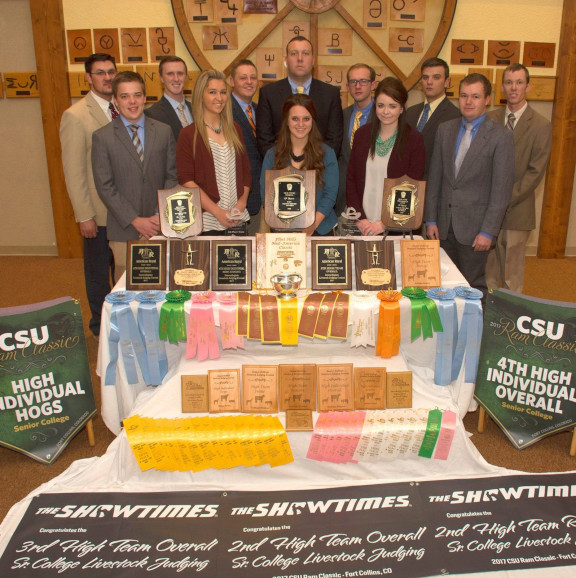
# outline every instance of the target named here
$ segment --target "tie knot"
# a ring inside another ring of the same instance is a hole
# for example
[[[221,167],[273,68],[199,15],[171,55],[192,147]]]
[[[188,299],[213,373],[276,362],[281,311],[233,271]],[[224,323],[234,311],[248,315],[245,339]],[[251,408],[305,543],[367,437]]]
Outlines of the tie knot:
[[[132,131],[133,133],[137,133],[139,126],[135,124],[130,124],[129,127]]]
[[[429,112],[430,110],[430,104],[428,103],[426,103],[424,107],[424,112]]]
[[[297,86],[296,91],[299,94],[304,94],[304,87],[302,86]]]
[[[465,123],[465,128],[467,132],[471,132],[473,129],[473,124],[471,123]]]
[[[182,104],[181,102],[178,106],[178,108],[180,111],[184,111],[185,109],[183,102]]]
[[[508,120],[515,121],[516,119],[516,118],[514,114],[515,113],[510,113],[508,117],[510,119]]]
[[[251,113],[252,111],[251,105],[248,105],[246,109],[248,113]]]
[[[363,113],[361,112],[363,111],[357,111],[355,114],[355,119],[361,119]]]

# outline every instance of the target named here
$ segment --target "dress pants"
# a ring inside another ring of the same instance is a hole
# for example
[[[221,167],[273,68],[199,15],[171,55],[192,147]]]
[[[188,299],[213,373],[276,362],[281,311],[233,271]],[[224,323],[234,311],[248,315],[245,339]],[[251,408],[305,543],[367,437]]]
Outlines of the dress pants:
[[[501,230],[497,240],[496,245],[489,253],[486,269],[486,278],[488,287],[492,289],[497,289],[501,287],[515,292],[522,293],[523,289],[525,262],[525,255],[526,245],[531,231],[521,230],[505,230]]]

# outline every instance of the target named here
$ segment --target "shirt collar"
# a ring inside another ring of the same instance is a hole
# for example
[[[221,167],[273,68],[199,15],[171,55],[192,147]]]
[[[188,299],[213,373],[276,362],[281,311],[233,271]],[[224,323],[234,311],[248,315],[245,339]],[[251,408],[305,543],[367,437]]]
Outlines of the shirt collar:
[[[185,103],[184,99],[182,102],[177,101],[169,96],[164,92],[164,96],[172,106],[175,110],[177,110],[179,105],[181,104],[185,104]]]
[[[438,107],[447,97],[444,94],[444,96],[434,100],[434,101],[430,103],[426,101],[425,101],[424,105],[429,104],[430,108],[430,114],[431,116]]]
[[[373,104],[373,99],[370,100],[370,101],[364,108],[360,109],[357,106],[355,102],[353,110],[353,117],[356,112],[360,111],[361,112],[363,117],[368,117],[371,111]]]
[[[516,122],[515,120],[516,124],[522,115],[526,110],[528,106],[528,104],[526,100],[522,108],[512,114],[516,115],[515,116]],[[506,106],[505,115],[505,122],[507,121],[508,115],[512,113],[513,112],[509,110],[508,106]]]
[[[242,109],[245,114],[248,106],[251,106],[253,110],[253,107],[252,102],[248,103],[241,99],[232,92],[232,95],[235,99]]]
[[[309,94],[311,84],[312,80],[312,76],[305,82],[301,85],[295,82],[288,76],[287,78],[290,85],[293,93],[297,93],[297,87],[299,86],[303,86],[304,88],[304,93]]]
[[[142,114],[141,118],[136,121],[129,121],[126,119],[120,114],[120,117],[125,127],[127,128],[131,125],[136,125],[140,128],[143,129],[145,124],[145,116],[146,115]]]
[[[462,130],[465,130],[465,125],[469,122],[471,123],[473,127],[472,132],[475,133],[480,126],[482,124],[486,117],[486,113],[482,114],[482,115],[471,121],[466,121],[463,116],[462,119],[461,126]]]

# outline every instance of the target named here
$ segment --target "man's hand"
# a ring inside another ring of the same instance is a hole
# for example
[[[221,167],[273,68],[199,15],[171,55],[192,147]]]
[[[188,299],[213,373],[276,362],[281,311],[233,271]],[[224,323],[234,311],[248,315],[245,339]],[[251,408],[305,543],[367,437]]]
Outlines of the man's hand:
[[[149,239],[154,236],[157,235],[160,229],[159,224],[159,219],[158,215],[154,215],[154,216],[146,218],[140,217],[136,217],[131,223],[141,236],[147,239]]]
[[[439,239],[439,233],[438,226],[436,225],[427,225],[426,230],[426,232],[428,239]]]
[[[96,223],[94,219],[89,220],[78,223],[79,227],[80,233],[84,238],[97,238],[98,229]]]
[[[489,251],[492,243],[492,240],[483,235],[479,233],[476,237],[472,245],[475,251]]]

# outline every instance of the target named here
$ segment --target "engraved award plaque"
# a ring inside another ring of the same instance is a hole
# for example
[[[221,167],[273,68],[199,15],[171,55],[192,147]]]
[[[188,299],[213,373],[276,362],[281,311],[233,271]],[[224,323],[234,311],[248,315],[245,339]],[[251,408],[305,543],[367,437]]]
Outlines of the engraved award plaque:
[[[402,277],[402,287],[408,287],[414,286],[426,289],[441,286],[440,245],[440,240],[400,240],[401,255]]]
[[[200,192],[198,188],[191,189],[178,185],[170,189],[158,190],[158,201],[160,222],[162,234],[167,237],[183,239],[190,237],[199,235],[202,231],[203,226],[200,196]]]
[[[382,367],[359,367],[354,369],[355,389],[355,408],[361,410],[377,410],[386,409],[386,368]]]
[[[406,176],[395,179],[384,179],[384,188],[382,210],[382,221],[385,227],[391,229],[410,230],[417,229],[422,225],[424,206],[426,181],[417,181]]]
[[[208,379],[207,375],[181,375],[182,401],[182,413],[208,413],[209,409],[208,388]]]
[[[316,178],[315,171],[300,171],[290,167],[284,169],[271,171],[267,169],[265,179],[265,221],[272,229],[285,230],[300,230],[310,226],[314,223],[315,215],[315,200]]]
[[[354,407],[353,363],[344,363],[342,364],[335,364],[317,365],[318,410],[321,412],[328,411],[352,411]]]
[[[209,370],[208,375],[210,410],[211,413],[231,412],[240,412],[240,369],[219,369],[217,370]]]
[[[242,411],[245,413],[278,413],[278,365],[242,365]]]
[[[206,240],[196,240],[172,240],[170,243],[170,265],[169,276],[170,274],[169,286],[170,290],[207,291],[210,287],[210,241]]]
[[[307,410],[312,411],[316,409],[316,364],[279,364],[279,373],[280,405],[281,410]]]
[[[149,290],[166,290],[166,264],[167,244],[166,240],[128,240],[127,246],[126,288],[129,290],[136,290],[140,291]]]
[[[306,279],[307,258],[306,235],[302,233],[273,233],[257,234],[256,238],[257,250],[257,283],[259,289],[273,289],[272,279],[276,274],[297,275],[301,277],[300,288],[307,288]]]
[[[250,290],[252,285],[252,240],[225,241],[217,241],[213,240],[211,253],[212,261],[212,290],[219,291],[239,291]]]
[[[396,277],[395,266],[394,241],[370,241],[354,240],[355,269],[356,275],[356,289],[374,291],[385,290],[389,288],[396,289]]]
[[[386,386],[386,401],[388,409],[411,408],[412,406],[412,371],[402,371],[400,372],[388,372],[386,376],[387,385]]]
[[[333,240],[327,241],[311,239],[312,265],[312,290],[351,290],[352,286],[351,273],[351,244],[349,240]]]

